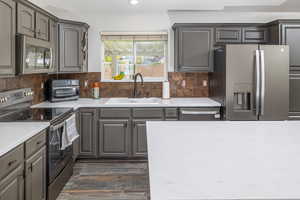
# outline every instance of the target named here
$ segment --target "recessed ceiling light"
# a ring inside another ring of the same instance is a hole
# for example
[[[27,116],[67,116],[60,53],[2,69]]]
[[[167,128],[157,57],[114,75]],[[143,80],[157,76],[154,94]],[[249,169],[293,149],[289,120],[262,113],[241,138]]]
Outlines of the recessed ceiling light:
[[[139,0],[129,0],[129,2],[131,5],[135,5],[139,4]]]

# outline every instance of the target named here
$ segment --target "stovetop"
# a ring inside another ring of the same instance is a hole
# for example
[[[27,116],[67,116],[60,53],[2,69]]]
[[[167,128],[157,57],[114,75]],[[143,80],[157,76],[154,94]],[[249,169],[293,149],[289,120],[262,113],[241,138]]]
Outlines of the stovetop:
[[[74,110],[71,108],[25,108],[23,109],[12,109],[8,110],[1,116],[0,117],[0,121],[3,122],[24,122],[43,121],[52,122],[72,112]]]

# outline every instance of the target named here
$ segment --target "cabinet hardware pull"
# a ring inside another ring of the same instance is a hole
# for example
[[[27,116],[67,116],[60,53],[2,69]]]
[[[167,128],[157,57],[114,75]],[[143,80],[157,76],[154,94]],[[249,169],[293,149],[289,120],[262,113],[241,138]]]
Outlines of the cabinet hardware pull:
[[[36,145],[40,145],[42,142],[43,141],[38,141],[37,140]]]
[[[12,160],[14,161],[11,161],[7,164],[10,166],[17,162],[17,160]]]

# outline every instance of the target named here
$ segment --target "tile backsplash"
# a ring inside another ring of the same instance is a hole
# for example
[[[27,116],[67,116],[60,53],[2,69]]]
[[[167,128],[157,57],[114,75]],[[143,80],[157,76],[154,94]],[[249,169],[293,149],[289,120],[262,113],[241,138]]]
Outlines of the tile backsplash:
[[[34,103],[38,103],[45,100],[43,84],[50,78],[57,79],[80,79],[80,97],[87,98],[91,97],[91,85],[101,79],[101,72],[91,72],[89,73],[56,74],[50,75],[44,74],[24,75],[8,78],[0,78],[0,92],[2,91],[23,88],[32,88],[35,93]],[[170,83],[170,93],[171,97],[209,97],[208,81],[209,77],[208,73],[192,73],[169,72],[168,75]],[[133,83],[128,83],[102,82],[100,91],[101,97],[132,97]],[[162,97],[162,83],[158,82],[146,82],[141,90],[141,85],[138,85],[138,89],[143,93],[140,94],[144,97]]]

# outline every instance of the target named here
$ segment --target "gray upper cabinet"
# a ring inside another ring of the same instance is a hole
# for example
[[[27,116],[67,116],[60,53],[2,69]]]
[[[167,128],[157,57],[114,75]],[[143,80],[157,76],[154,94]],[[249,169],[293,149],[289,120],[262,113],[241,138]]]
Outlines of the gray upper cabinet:
[[[268,30],[267,28],[259,27],[250,27],[246,28],[243,28],[243,43],[267,43],[268,41]]]
[[[213,57],[214,35],[214,28],[206,27],[181,27],[177,26],[175,29],[175,65],[176,71],[181,72],[208,72],[213,71]]]
[[[36,14],[36,38],[48,41],[49,39],[49,18],[46,16],[38,12]]]
[[[290,65],[292,69],[295,69],[300,70],[300,21],[299,24],[284,24],[283,23],[281,32],[282,36],[282,44],[286,44],[289,45],[290,49]]]
[[[130,138],[130,127],[129,120],[100,120],[98,125],[100,137],[99,138],[99,157],[102,158],[106,157],[113,158],[126,158],[130,156],[130,145],[131,147]]]
[[[96,109],[82,108],[84,109],[80,109],[79,119],[80,123],[80,132],[79,130],[80,135],[79,154],[79,158],[96,158],[97,156],[97,144],[96,123],[96,116],[97,114]]]
[[[35,36],[35,11],[31,8],[24,5],[20,3],[18,3],[17,8],[17,32],[20,34],[22,34],[33,37]]]
[[[24,200],[24,179],[23,174],[24,166],[25,165],[21,164],[12,172],[7,176],[0,180],[0,200]]]
[[[14,1],[10,0],[0,0],[0,22],[1,26],[0,37],[0,76],[14,75],[15,71],[15,37],[16,29],[15,31],[16,21],[16,5]]]
[[[216,43],[241,43],[242,41],[242,29],[238,27],[218,27],[220,28],[216,28]]]
[[[82,41],[83,35],[83,30],[81,26],[77,25],[62,23],[60,23],[59,28],[60,36],[59,34],[60,54],[59,71],[62,72],[82,72],[86,71],[86,68],[83,63]]]
[[[26,178],[25,181],[25,190],[26,200],[45,200],[46,198],[46,147],[43,147],[43,148],[31,157],[30,158],[26,160],[25,169]]]

